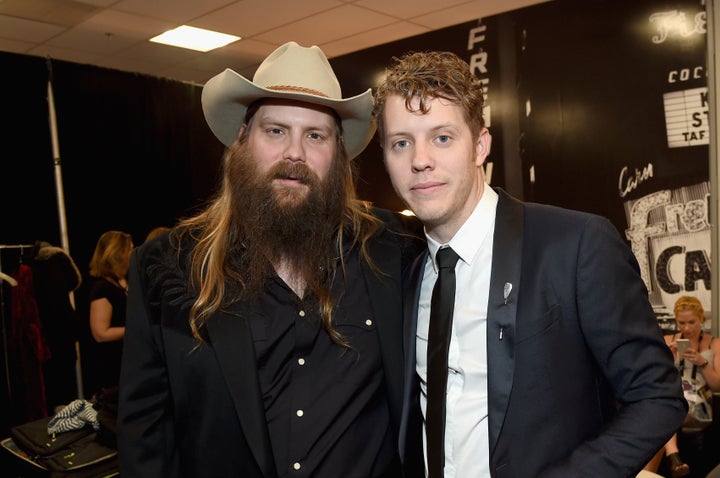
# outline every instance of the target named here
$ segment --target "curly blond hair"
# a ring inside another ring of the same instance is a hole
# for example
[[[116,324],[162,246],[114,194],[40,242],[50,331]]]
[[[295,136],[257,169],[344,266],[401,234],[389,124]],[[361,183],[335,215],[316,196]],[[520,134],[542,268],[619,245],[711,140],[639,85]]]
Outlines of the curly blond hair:
[[[452,52],[438,51],[427,51],[425,52],[409,52],[399,58],[393,57],[394,63],[386,72],[386,77],[377,89],[374,96],[375,103],[372,114],[378,126],[378,134],[381,144],[385,135],[383,116],[384,106],[389,95],[398,95],[403,98],[408,111],[426,114],[430,108],[428,100],[440,98],[461,106],[475,141],[486,124],[483,117],[484,95],[483,83],[471,71],[469,64]],[[412,106],[414,100],[418,100],[417,108]]]

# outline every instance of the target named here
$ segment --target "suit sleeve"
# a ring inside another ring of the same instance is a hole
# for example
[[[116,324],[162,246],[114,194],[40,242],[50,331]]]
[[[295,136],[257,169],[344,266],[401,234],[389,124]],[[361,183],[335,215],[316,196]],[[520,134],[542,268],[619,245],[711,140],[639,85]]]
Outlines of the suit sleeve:
[[[174,469],[174,439],[171,404],[169,395],[168,376],[163,355],[162,338],[158,319],[154,317],[148,304],[146,276],[143,272],[143,251],[148,251],[144,246],[132,253],[128,280],[129,284],[126,326],[119,391],[119,401],[117,437],[121,475],[136,478],[155,478],[163,476],[178,476]]]
[[[611,418],[599,434],[589,437],[567,458],[542,475],[543,477],[596,476],[634,476],[666,442],[681,425],[687,413],[687,405],[684,399],[679,375],[674,365],[672,355],[665,343],[648,298],[648,292],[641,278],[636,258],[620,237],[613,225],[603,218],[592,216],[586,223],[577,251],[576,306],[583,337],[604,377],[609,382],[617,404],[617,412],[612,411]]]

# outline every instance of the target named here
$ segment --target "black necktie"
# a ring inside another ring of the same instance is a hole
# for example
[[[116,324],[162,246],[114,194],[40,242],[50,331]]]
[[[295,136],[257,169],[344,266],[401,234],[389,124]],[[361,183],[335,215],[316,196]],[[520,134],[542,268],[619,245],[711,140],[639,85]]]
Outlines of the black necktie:
[[[436,256],[439,270],[438,277],[432,293],[428,338],[427,365],[427,396],[426,425],[429,478],[443,478],[444,454],[445,410],[448,369],[448,353],[452,326],[455,292],[455,266],[459,257],[449,246],[439,249]]]

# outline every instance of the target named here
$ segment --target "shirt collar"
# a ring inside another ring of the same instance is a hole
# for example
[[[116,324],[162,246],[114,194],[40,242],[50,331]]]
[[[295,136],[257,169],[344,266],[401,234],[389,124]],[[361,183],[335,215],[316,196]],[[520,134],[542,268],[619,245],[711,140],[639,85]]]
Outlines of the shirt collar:
[[[438,249],[448,244],[459,256],[461,261],[470,264],[478,251],[485,237],[493,232],[498,198],[498,194],[486,183],[481,197],[473,212],[453,237],[447,244],[442,244],[436,241],[426,234],[431,261],[436,272],[437,266],[435,258]]]

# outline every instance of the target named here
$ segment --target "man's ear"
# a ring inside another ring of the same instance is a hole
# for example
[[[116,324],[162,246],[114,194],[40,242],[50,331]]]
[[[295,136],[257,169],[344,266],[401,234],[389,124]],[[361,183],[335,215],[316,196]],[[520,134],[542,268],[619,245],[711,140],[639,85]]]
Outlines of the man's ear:
[[[476,166],[482,166],[490,153],[492,140],[491,136],[487,128],[483,128],[480,133],[477,141],[476,150]]]
[[[238,132],[238,138],[242,136],[247,127],[247,123],[243,123]]]

